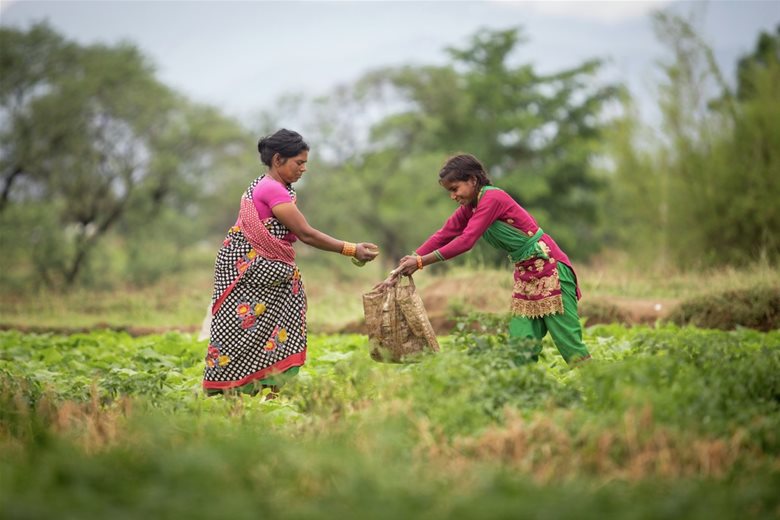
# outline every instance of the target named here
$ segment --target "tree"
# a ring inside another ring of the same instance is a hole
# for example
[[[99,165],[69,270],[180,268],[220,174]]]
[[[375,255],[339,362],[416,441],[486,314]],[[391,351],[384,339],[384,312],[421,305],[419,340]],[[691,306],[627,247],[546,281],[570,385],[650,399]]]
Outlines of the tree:
[[[742,101],[753,99],[760,93],[760,87],[757,83],[761,81],[760,77],[764,74],[771,74],[780,64],[780,24],[774,34],[763,32],[759,33],[754,52],[739,58],[737,65],[737,98]]]
[[[729,167],[734,173],[728,177],[732,182],[724,187],[733,197],[728,205],[729,217],[733,220],[731,242],[736,250],[728,257],[738,259],[746,252],[753,258],[763,257],[775,260],[780,257],[780,213],[777,202],[780,197],[780,25],[774,35],[763,32],[759,34],[754,52],[741,58],[738,62],[737,82],[737,97],[740,109],[736,115],[733,135],[727,136],[725,145],[727,152]]]
[[[355,183],[369,199],[368,211],[360,215],[361,222],[373,220],[372,210],[392,203],[399,209],[373,225],[387,243],[391,255],[402,255],[419,243],[407,238],[398,239],[393,236],[404,227],[405,214],[421,215],[432,210],[438,215],[448,206],[447,199],[438,193],[441,203],[434,203],[426,194],[423,209],[417,196],[424,185],[427,193],[439,192],[435,176],[446,156],[458,151],[471,152],[482,160],[497,183],[522,203],[572,252],[584,255],[598,249],[592,231],[596,224],[596,194],[603,186],[591,173],[590,163],[596,154],[602,128],[602,109],[619,94],[618,86],[598,86],[595,77],[602,63],[594,59],[574,68],[547,75],[537,73],[531,64],[513,65],[512,60],[522,38],[518,28],[504,31],[485,30],[477,33],[463,49],[449,49],[451,63],[443,66],[406,66],[381,69],[365,75],[352,88],[353,102],[361,106],[363,114],[380,114],[371,128],[365,150],[347,161],[351,166],[367,170]],[[386,198],[385,184],[395,180],[410,165],[427,165],[427,169],[404,173],[408,193],[396,192],[397,199],[378,199],[380,193]],[[500,253],[491,253],[495,262],[503,258]]]
[[[45,24],[36,24],[26,33],[0,27],[0,122],[2,126],[0,130],[0,172],[2,183],[0,194],[0,213],[6,208],[13,189],[23,176],[35,177],[35,171],[30,168],[39,150],[34,150],[33,128],[29,112],[31,101],[51,91],[51,79],[64,74],[72,65],[75,58],[75,49]]]
[[[200,175],[225,157],[240,157],[245,164],[244,131],[209,108],[192,105],[157,80],[147,59],[132,44],[79,46],[65,41],[45,25],[36,25],[27,33],[12,29],[3,29],[2,87],[3,135],[9,138],[2,150],[3,194],[1,210],[5,214],[10,203],[37,209],[29,235],[33,261],[42,280],[49,285],[74,284],[100,241],[122,221],[148,224],[165,203],[180,202],[182,210]]]
[[[780,67],[777,55],[777,38],[761,33],[753,53],[739,59],[736,96],[715,61],[712,51],[689,22],[680,17],[660,12],[653,19],[658,38],[670,48],[672,59],[661,65],[666,77],[660,86],[661,130],[653,139],[643,138],[650,132],[629,115],[622,123],[624,134],[612,139],[616,169],[612,203],[616,218],[624,225],[623,244],[630,246],[638,257],[653,260],[666,270],[673,265],[681,268],[748,263],[760,258],[777,259],[780,252],[780,214],[775,201],[780,199]]]

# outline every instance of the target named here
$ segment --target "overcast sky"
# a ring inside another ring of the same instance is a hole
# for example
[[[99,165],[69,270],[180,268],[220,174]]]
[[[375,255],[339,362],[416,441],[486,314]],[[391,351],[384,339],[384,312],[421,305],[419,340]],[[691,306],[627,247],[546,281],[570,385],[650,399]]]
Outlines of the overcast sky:
[[[609,60],[604,76],[625,81],[637,96],[648,98],[657,60],[664,56],[664,49],[653,34],[648,14],[653,10],[670,6],[683,14],[695,13],[696,23],[728,77],[732,78],[737,57],[752,50],[759,30],[773,31],[780,22],[780,0],[717,0],[706,2],[633,1],[571,2],[490,1],[300,2],[221,1],[76,1],[0,0],[0,25],[24,28],[34,21],[47,20],[59,32],[82,43],[132,41],[155,63],[160,80],[194,100],[220,106],[226,113],[243,118],[262,109],[270,109],[280,94],[299,92],[309,96],[324,94],[335,85],[352,81],[368,70],[388,65],[444,63],[446,46],[463,46],[477,29],[485,27],[501,29],[522,25],[529,40],[516,59],[533,63],[543,72],[574,66],[589,58],[600,57]]]

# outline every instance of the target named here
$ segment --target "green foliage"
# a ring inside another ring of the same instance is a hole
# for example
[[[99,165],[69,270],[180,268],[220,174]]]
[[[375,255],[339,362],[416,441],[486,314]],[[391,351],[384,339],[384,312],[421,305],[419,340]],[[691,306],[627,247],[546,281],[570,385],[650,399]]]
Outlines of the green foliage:
[[[437,172],[448,155],[461,151],[475,154],[488,168],[495,183],[513,195],[570,252],[584,256],[597,249],[594,232],[597,215],[597,194],[603,187],[588,166],[597,152],[603,123],[598,122],[604,110],[619,92],[614,85],[596,85],[594,81],[602,63],[593,59],[573,68],[543,76],[531,64],[514,65],[514,59],[523,40],[519,29],[501,31],[484,30],[474,35],[463,48],[449,49],[450,62],[442,66],[407,66],[379,69],[366,75],[352,85],[347,95],[340,93],[333,99],[329,117],[315,123],[312,134],[324,142],[342,141],[328,147],[334,157],[329,167],[320,167],[301,189],[302,201],[313,198],[306,193],[328,194],[321,202],[306,201],[303,207],[313,222],[344,222],[342,202],[349,201],[348,212],[371,239],[376,240],[393,259],[406,254],[439,227],[454,209],[437,182]],[[375,114],[365,146],[348,146],[358,139],[340,127],[350,128],[355,113]],[[490,265],[502,263],[505,254],[489,249],[480,251]]]
[[[9,516],[80,518],[113,514],[124,516],[254,517],[258,510],[278,518],[408,517],[443,518],[466,516],[493,518],[539,513],[576,518],[684,516],[690,518],[768,517],[776,511],[778,475],[773,463],[780,451],[780,337],[778,333],[702,331],[694,328],[597,326],[585,331],[595,361],[576,370],[566,369],[548,342],[539,365],[519,364],[505,334],[506,316],[471,316],[452,338],[442,338],[442,352],[410,365],[376,364],[369,359],[366,339],[358,336],[311,336],[308,363],[274,402],[246,396],[205,398],[199,388],[205,344],[181,334],[133,338],[121,333],[99,332],[67,336],[0,333],[0,502]]]
[[[754,53],[740,59],[737,95],[732,94],[708,47],[686,20],[660,12],[654,20],[659,39],[668,45],[674,58],[663,66],[665,80],[659,87],[659,103],[662,117],[661,128],[656,134],[640,126],[628,101],[625,119],[615,125],[611,138],[611,157],[614,162],[614,189],[605,204],[619,226],[614,232],[620,243],[629,247],[640,262],[659,264],[665,268],[675,265],[687,269],[704,266],[743,265],[762,258],[775,263],[780,252],[780,214],[776,200],[780,199],[780,155],[780,57],[777,53],[779,35],[761,34]]]
[[[198,389],[192,385],[200,372],[194,365],[195,347],[191,339],[181,335],[149,336],[142,340],[131,338],[127,333],[103,332],[65,336],[46,335],[42,336],[27,335],[11,332],[3,334],[0,357],[5,374],[23,374],[27,386],[24,390],[28,400],[35,402],[46,392],[53,393],[59,397],[81,401],[97,398],[103,402],[111,402],[120,396],[143,395],[154,403],[163,397],[184,396]],[[13,379],[4,379],[4,384],[11,384]],[[19,363],[24,363],[26,367],[22,371]]]
[[[758,37],[755,48],[752,54],[746,55],[739,59],[738,63],[737,77],[738,83],[735,95],[741,100],[749,100],[764,97],[762,92],[766,87],[763,83],[769,79],[765,76],[773,74],[772,69],[780,63],[780,25],[777,25],[774,34],[761,31]]]
[[[697,327],[730,330],[740,327],[745,327],[765,331],[780,329],[780,287],[757,286],[752,288],[740,290],[733,290],[701,296],[684,301],[669,314],[668,320],[679,325],[692,325]]]
[[[777,375],[780,364],[779,337],[777,331],[767,335],[754,331],[743,330],[733,333],[703,331],[693,328],[666,327],[657,331],[637,330],[632,336],[629,344],[622,345],[626,350],[616,365],[596,364],[592,370],[582,371],[584,399],[594,411],[608,413],[618,409],[647,406],[653,410],[654,419],[686,429],[722,433],[738,428],[746,430],[749,436],[772,451],[780,449],[780,439],[776,434],[780,389],[780,379]],[[603,338],[604,343],[612,343],[617,338]]]
[[[168,241],[184,246],[181,230],[193,224],[192,217],[199,215],[208,228],[215,224],[207,214],[196,209],[195,203],[222,198],[219,183],[203,182],[204,176],[220,166],[226,179],[253,163],[243,128],[209,108],[190,104],[157,80],[148,59],[132,44],[82,46],[65,40],[43,23],[24,30],[0,28],[3,51],[0,90],[3,144],[0,148],[0,214],[4,235],[16,238],[9,245],[35,269],[26,275],[51,287],[71,286],[82,280],[95,280],[107,267],[95,260],[101,242],[111,233],[124,229],[125,238],[142,235],[138,228],[152,225],[162,208],[175,208],[181,217],[179,225],[168,228]],[[16,237],[10,229],[18,214],[28,218]],[[220,220],[220,229],[230,224]],[[46,216],[40,216],[40,208],[45,208]]]

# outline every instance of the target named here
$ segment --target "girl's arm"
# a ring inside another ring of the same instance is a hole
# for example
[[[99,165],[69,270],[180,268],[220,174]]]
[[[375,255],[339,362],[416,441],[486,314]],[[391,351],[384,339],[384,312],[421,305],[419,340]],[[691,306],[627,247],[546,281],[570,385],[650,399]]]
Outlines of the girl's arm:
[[[418,255],[411,255],[403,257],[390,277],[396,277],[401,274],[409,275],[425,266],[441,261],[447,260],[466,252],[471,249],[482,235],[493,222],[498,219],[505,208],[500,199],[492,193],[498,193],[498,190],[488,190],[482,197],[468,220],[462,232],[456,236],[442,247],[431,251],[427,251],[421,247],[416,251]]]
[[[410,274],[424,265],[432,264],[440,260],[436,255],[438,248],[449,243],[465,229],[473,212],[472,208],[465,206],[460,206],[448,219],[443,226],[415,250],[415,254],[403,257],[400,261],[398,267],[392,271],[388,278],[376,285],[375,288],[382,286],[391,286],[396,283],[398,277],[402,274]],[[418,263],[418,257],[423,259]]]
[[[439,248],[438,252],[441,257],[439,260],[448,260],[468,251],[472,248],[487,229],[497,219],[505,209],[499,198],[500,190],[487,190],[479,201],[471,216],[462,232],[460,233],[445,245]]]
[[[448,218],[443,227],[428,238],[423,244],[416,248],[415,252],[420,255],[426,255],[447,244],[456,237],[464,230],[473,211],[470,207],[461,206]]]

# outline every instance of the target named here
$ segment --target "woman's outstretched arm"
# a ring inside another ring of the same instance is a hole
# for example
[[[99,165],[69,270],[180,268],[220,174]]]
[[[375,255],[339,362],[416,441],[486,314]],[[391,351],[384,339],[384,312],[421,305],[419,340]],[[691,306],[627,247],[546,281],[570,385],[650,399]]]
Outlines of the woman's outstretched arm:
[[[345,241],[337,239],[312,227],[294,203],[281,203],[272,208],[273,215],[304,243],[322,250],[343,253]],[[371,243],[356,243],[356,250],[354,255],[358,260],[367,261],[373,260],[378,255],[378,247]]]

